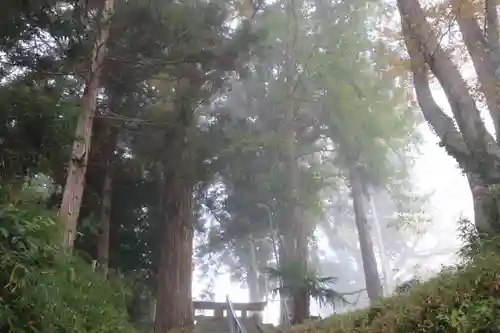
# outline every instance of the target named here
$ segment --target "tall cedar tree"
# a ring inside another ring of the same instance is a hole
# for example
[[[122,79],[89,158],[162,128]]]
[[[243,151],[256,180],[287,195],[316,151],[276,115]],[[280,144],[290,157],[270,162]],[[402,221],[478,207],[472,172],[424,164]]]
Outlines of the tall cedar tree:
[[[71,250],[73,246],[76,235],[76,230],[84,189],[88,158],[90,153],[93,123],[96,110],[96,101],[97,93],[101,83],[101,74],[106,55],[108,41],[115,4],[115,0],[103,0],[102,7],[100,2],[96,2],[93,5],[97,6],[100,13],[99,25],[97,25],[96,38],[90,57],[89,65],[89,69],[85,77],[85,86],[83,94],[81,98],[81,110],[76,127],[75,136],[76,138],[74,142],[70,160],[68,166],[67,176],[58,217],[63,227],[62,246]],[[96,8],[89,8],[83,15],[89,15],[89,11]]]

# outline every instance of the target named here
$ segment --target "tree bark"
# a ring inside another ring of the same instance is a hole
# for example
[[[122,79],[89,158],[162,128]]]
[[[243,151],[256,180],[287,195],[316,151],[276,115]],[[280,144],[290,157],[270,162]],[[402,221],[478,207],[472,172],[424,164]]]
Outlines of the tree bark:
[[[98,242],[98,266],[99,270],[103,276],[107,277],[109,263],[110,231],[110,215],[112,199],[112,189],[113,177],[112,173],[111,166],[109,166],[106,172],[102,192],[102,198],[100,216],[100,230]]]
[[[255,244],[251,236],[247,242],[248,244],[248,255],[249,255],[247,267],[247,275],[246,279],[249,290],[249,298],[250,302],[258,302],[262,301],[263,294],[260,287],[260,276],[258,268],[255,248]]]
[[[286,326],[290,324],[290,320],[293,312],[293,306],[290,300],[290,295],[286,292],[282,291],[280,294],[280,321],[279,319],[280,326]],[[279,246],[279,255],[278,266],[282,269],[287,264],[286,260],[287,244],[290,250],[290,240],[285,240],[285,235],[280,239]],[[281,276],[281,280],[278,281],[279,287],[283,288],[287,283],[286,276]],[[280,221],[280,224],[285,221]]]
[[[309,318],[310,314],[310,292],[307,285],[304,285],[292,299],[293,305],[293,309],[292,324],[297,325],[302,323]],[[308,236],[305,231],[304,224],[302,220],[298,220],[296,235],[297,253],[296,257],[299,261],[301,267],[305,275],[308,270]]]
[[[481,149],[481,147],[476,147],[476,143],[481,143],[486,144],[485,140],[490,141],[494,141],[492,136],[487,132],[475,102],[466,84],[457,67],[453,62],[450,55],[440,46],[438,37],[426,20],[424,13],[418,2],[419,1],[398,0],[398,7],[403,20],[408,26],[409,37],[418,41],[421,54],[443,88],[450,102],[451,108],[459,129],[465,140],[467,146],[470,150],[477,149]]]
[[[259,302],[262,300],[261,297],[261,293],[260,291],[258,278],[252,268],[248,267],[247,272],[247,284],[249,291],[249,301],[252,302]]]
[[[500,233],[500,227],[498,223],[500,220],[500,205],[498,188],[493,187],[493,189],[487,184],[485,184],[481,176],[470,172],[466,174],[471,191],[473,202],[475,224],[479,232],[483,234],[496,233],[494,234]]]
[[[160,260],[158,274],[158,300],[156,310],[154,329],[154,333],[165,333],[174,328],[185,327],[193,324],[192,294],[192,276],[193,266],[192,262],[193,232],[191,205],[191,188],[186,185],[180,176],[166,180],[171,183],[166,194],[165,211],[165,225],[162,238]]]
[[[381,264],[384,279],[382,291],[384,295],[389,295],[392,290],[393,285],[392,272],[390,265],[390,261],[387,255],[382,230],[380,223],[376,205],[372,194],[368,192],[365,196],[367,200],[370,209],[371,216],[371,220],[374,226],[376,237],[377,242],[377,247],[379,251],[379,257]]]
[[[286,116],[287,119],[285,131],[286,148],[285,157],[285,165],[289,189],[286,204],[286,225],[283,226],[285,254],[284,258],[285,266],[290,265],[300,265],[300,270],[305,276],[308,268],[308,235],[304,223],[301,218],[298,196],[298,167],[296,155],[295,138],[292,109]],[[291,295],[292,301],[292,324],[302,324],[309,316],[309,292],[304,286]]]
[[[496,133],[497,142],[500,142],[500,39],[498,11],[498,0],[485,0],[486,33],[486,35],[488,50],[491,56],[492,67],[495,79],[495,100],[498,102],[495,109],[495,116],[492,116],[493,121],[498,129]]]
[[[283,160],[287,183],[287,191],[285,199],[285,211],[284,224],[280,226],[284,239],[284,255],[283,260],[286,264],[299,265],[305,276],[307,271],[308,255],[308,236],[306,227],[302,218],[298,191],[299,177],[299,172],[296,142],[296,114],[299,107],[298,102],[294,102],[297,88],[299,83],[296,76],[295,51],[295,45],[297,41],[297,33],[296,10],[294,1],[288,1],[285,8],[289,19],[289,25],[288,30],[290,34],[287,38],[285,49],[285,69],[284,78],[286,82],[286,101],[284,107],[282,129],[284,143]],[[292,311],[292,324],[302,324],[309,316],[309,292],[306,288],[302,288],[291,295]]]
[[[411,62],[411,67],[417,99],[426,120],[436,133],[449,154],[456,159],[468,178],[474,200],[475,222],[479,232],[484,234],[500,232],[500,209],[498,187],[500,183],[500,147],[491,134],[487,132],[471,92],[449,54],[445,52],[439,44],[436,34],[426,20],[424,13],[418,1],[410,0],[397,0],[398,8],[402,18],[402,31]],[[493,88],[496,84],[491,72],[494,68],[491,54],[485,48],[483,36],[479,36],[480,28],[474,20],[463,12],[458,14],[458,19],[465,43],[468,48],[489,106],[495,117],[498,90]],[[433,72],[446,93],[453,115],[453,119],[446,115],[432,97],[427,74],[428,68]]]
[[[114,153],[116,146],[118,132],[116,128],[109,128],[108,131],[107,141],[105,144],[105,149],[103,152],[105,161],[104,164],[104,170],[105,176],[102,191],[100,213],[100,230],[98,242],[97,256],[98,262],[98,267],[101,274],[106,277],[108,272],[109,262],[110,240],[111,212],[114,169]]]
[[[115,0],[106,0],[101,12],[100,29],[98,36],[91,55],[89,72],[86,78],[86,85],[81,100],[81,112],[79,116],[75,133],[76,138],[73,144],[71,158],[69,162],[66,183],[64,188],[62,202],[59,210],[58,219],[63,226],[62,245],[68,249],[72,248],[75,240],[77,223],[83,194],[88,157],[90,150],[93,122],[96,106],[96,96],[100,83],[100,79],[102,67],[106,54],[106,46],[109,36],[111,21],[114,10],[114,6]]]
[[[498,40],[498,26],[496,12],[496,8],[489,8],[490,1],[486,1],[487,30],[484,33],[475,17],[473,5],[469,0],[454,0],[452,4],[465,45],[471,57],[477,76],[480,85],[480,89],[484,96],[495,128],[497,141],[500,135],[500,79],[496,76],[498,65],[498,51],[496,37]]]
[[[356,226],[358,231],[359,241],[361,252],[367,292],[369,298],[372,303],[381,298],[383,292],[378,270],[377,264],[373,248],[373,242],[370,234],[364,201],[363,188],[363,184],[356,166],[352,163],[349,163],[349,179],[351,190],[351,195],[353,202],[353,206]]]
[[[192,209],[192,196],[193,186],[192,161],[190,155],[190,135],[191,127],[194,123],[193,99],[192,92],[197,92],[199,87],[188,79],[182,78],[179,82],[175,104],[180,120],[167,134],[166,140],[172,149],[163,160],[164,190],[163,194],[164,198],[162,209],[164,214],[164,226],[162,234],[157,286],[157,303],[154,327],[154,333],[165,333],[174,328],[191,326],[194,321],[192,303],[193,244],[194,232]],[[177,162],[173,162],[172,156],[177,157]]]

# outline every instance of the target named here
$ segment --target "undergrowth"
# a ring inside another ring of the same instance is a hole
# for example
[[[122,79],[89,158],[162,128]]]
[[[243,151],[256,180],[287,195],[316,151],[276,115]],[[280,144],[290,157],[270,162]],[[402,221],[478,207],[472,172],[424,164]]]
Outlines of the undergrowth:
[[[112,277],[107,281],[93,272],[91,266],[76,255],[66,254],[57,244],[59,230],[52,216],[36,207],[15,207],[11,205],[0,209],[0,333],[42,332],[51,333],[108,333],[134,332],[128,320],[126,307],[128,292],[122,283]]]
[[[473,332],[484,333],[500,332],[500,259],[498,248],[500,244],[498,238],[487,242],[484,237],[478,238],[469,224],[462,222],[462,236],[468,241],[461,252],[463,262],[453,267],[446,268],[436,277],[426,282],[414,286],[409,293],[382,300],[377,304],[367,309],[334,316],[307,326],[296,327],[292,328],[291,332],[371,333],[393,333],[397,332],[406,333],[469,333]]]

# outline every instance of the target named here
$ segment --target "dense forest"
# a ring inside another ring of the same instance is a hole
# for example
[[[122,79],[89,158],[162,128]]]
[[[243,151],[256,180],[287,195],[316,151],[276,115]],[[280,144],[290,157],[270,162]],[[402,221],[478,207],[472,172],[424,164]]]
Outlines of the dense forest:
[[[267,325],[260,333],[317,331],[348,332],[499,332],[500,264],[496,238],[500,232],[500,29],[496,0],[415,1],[335,0],[5,0],[0,13],[0,306],[0,333],[49,332],[167,332],[178,329],[210,333],[207,327],[197,327],[193,300],[215,300],[217,280],[224,275],[247,292],[250,303],[269,303],[272,298],[279,298],[279,326]],[[423,146],[422,127],[431,128],[441,147],[456,163],[469,184],[475,216],[458,221],[461,230],[441,230],[449,238],[460,237],[461,249],[434,248],[422,251],[419,241],[445,224],[435,220],[429,208],[430,195],[419,191],[411,172]],[[444,251],[459,258],[430,279],[418,279],[410,266],[436,257]],[[321,320],[311,314],[316,301],[329,318]],[[444,92],[445,101],[436,100],[436,91]]]

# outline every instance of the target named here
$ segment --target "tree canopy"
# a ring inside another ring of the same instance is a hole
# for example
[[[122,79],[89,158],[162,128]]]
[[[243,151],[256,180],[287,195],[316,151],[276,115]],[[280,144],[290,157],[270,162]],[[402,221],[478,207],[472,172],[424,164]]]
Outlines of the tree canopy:
[[[388,4],[365,0],[339,1],[312,0],[246,1],[145,1],[141,0],[45,1],[8,1],[0,17],[0,168],[1,218],[10,223],[5,232],[0,227],[2,257],[16,256],[22,265],[36,265],[22,290],[16,296],[33,298],[42,309],[32,320],[51,318],[43,330],[56,329],[52,311],[63,311],[65,322],[87,310],[76,306],[87,290],[82,281],[89,280],[102,292],[109,281],[117,295],[102,300],[118,306],[116,313],[106,306],[102,316],[116,316],[117,321],[108,324],[101,317],[92,328],[75,321],[76,331],[136,329],[148,324],[158,333],[194,324],[192,284],[200,271],[208,288],[224,269],[249,292],[250,301],[264,301],[273,289],[280,294],[282,323],[302,324],[310,317],[311,299],[352,305],[361,292],[368,295],[357,307],[368,305],[396,292],[396,272],[410,258],[423,256],[415,247],[420,231],[428,226],[427,198],[416,190],[410,173],[420,145],[419,125],[425,120],[435,130],[445,148],[457,161],[468,177],[476,204],[476,225],[480,231],[495,231],[497,201],[493,188],[497,183],[497,138],[488,132],[478,113],[483,99],[496,125],[496,99],[490,85],[496,85],[496,33],[489,26],[498,25],[491,9],[466,8],[478,17],[467,17],[455,2],[426,11],[416,2],[397,0],[397,8],[402,15],[402,36],[394,36],[383,18],[395,9]],[[438,41],[439,32],[425,17],[453,12],[479,82],[478,92],[468,86],[450,55]],[[442,112],[432,98],[427,71],[432,71],[450,100],[452,117]],[[60,291],[49,290],[60,302],[52,307],[27,289],[35,282],[65,285]],[[396,41],[406,44],[414,85],[408,85],[408,73],[399,70],[407,64],[395,48]],[[19,235],[37,241],[22,249],[10,244]],[[26,317],[13,313],[3,319],[12,328]],[[51,235],[38,235],[37,215],[43,223]],[[56,265],[54,279],[42,276],[44,268]],[[34,252],[38,245],[48,253],[43,262]],[[0,280],[11,287],[13,277],[2,274]],[[16,299],[12,306],[14,312],[27,306]],[[412,102],[414,88],[423,117]],[[69,280],[73,269],[84,277]],[[131,290],[121,293],[122,283],[124,279]],[[73,299],[66,294],[73,288],[79,288]],[[479,51],[473,48],[472,40],[481,41]],[[15,270],[16,264],[9,261],[4,268]],[[64,312],[66,302],[76,309]],[[479,187],[487,198],[476,193]]]

